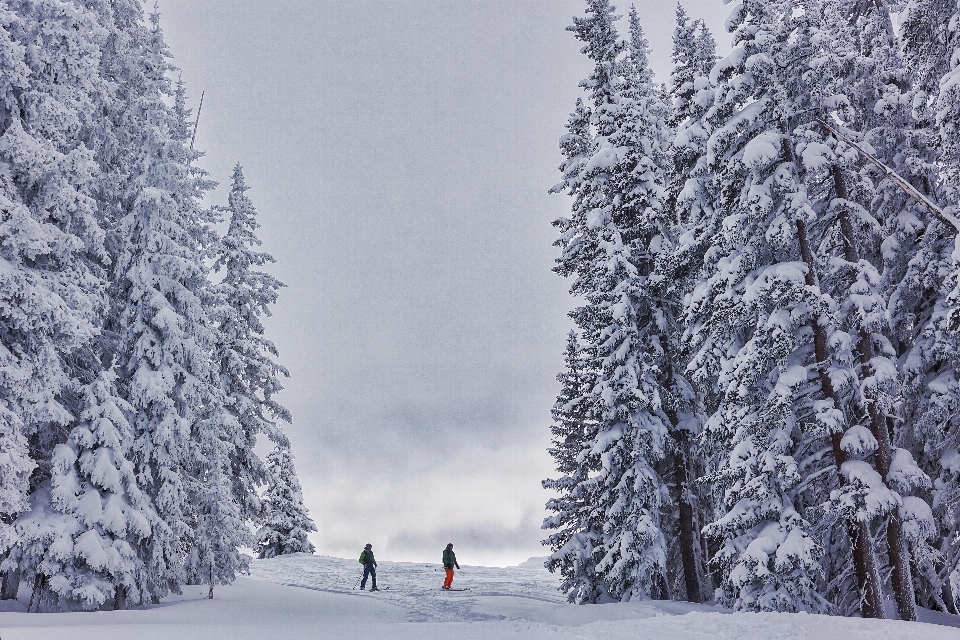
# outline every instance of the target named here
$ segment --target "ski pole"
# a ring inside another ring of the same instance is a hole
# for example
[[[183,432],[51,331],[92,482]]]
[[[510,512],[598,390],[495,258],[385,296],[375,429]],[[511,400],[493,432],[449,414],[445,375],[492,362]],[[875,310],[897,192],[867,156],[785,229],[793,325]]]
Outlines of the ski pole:
[[[358,576],[357,580],[354,585],[352,589],[352,590],[356,590],[357,587],[362,577],[362,571],[360,576]]]

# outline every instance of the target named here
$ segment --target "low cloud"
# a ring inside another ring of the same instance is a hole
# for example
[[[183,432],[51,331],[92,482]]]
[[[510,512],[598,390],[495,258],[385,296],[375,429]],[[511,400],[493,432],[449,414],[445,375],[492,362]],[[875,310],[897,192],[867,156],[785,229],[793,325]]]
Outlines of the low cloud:
[[[440,553],[447,542],[454,542],[463,563],[502,566],[514,564],[545,552],[539,542],[544,536],[540,528],[549,494],[540,487],[540,481],[552,473],[552,461],[541,445],[496,450],[471,444],[420,470],[409,470],[392,478],[378,473],[366,474],[363,465],[322,478],[304,477],[305,500],[320,530],[312,538],[320,554],[352,558],[368,542],[374,544],[379,558],[398,561],[439,562]]]

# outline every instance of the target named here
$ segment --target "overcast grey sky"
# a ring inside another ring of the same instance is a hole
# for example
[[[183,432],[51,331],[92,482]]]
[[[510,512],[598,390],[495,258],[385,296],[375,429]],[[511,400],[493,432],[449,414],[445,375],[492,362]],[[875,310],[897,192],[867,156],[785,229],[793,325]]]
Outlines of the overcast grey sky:
[[[261,218],[264,247],[278,259],[272,271],[287,284],[267,328],[291,374],[281,399],[294,415],[290,433],[307,505],[320,531],[311,537],[320,554],[353,557],[370,541],[382,559],[438,562],[444,544],[454,541],[463,564],[513,564],[546,552],[539,544],[546,495],[539,482],[554,472],[548,453],[550,417],[573,300],[566,294],[568,284],[550,271],[556,254],[551,221],[569,210],[569,199],[546,191],[559,180],[558,139],[590,66],[566,27],[585,7],[581,0],[400,1],[160,0],[161,24],[187,85],[193,109],[205,91],[196,144],[208,154],[200,164],[223,184],[212,200],[225,201],[231,167],[240,160]],[[652,46],[658,79],[667,80],[675,2],[638,0],[636,4]],[[707,17],[724,48],[728,37],[718,30],[728,11],[721,0],[685,0],[690,15]],[[624,15],[630,4],[614,2]]]

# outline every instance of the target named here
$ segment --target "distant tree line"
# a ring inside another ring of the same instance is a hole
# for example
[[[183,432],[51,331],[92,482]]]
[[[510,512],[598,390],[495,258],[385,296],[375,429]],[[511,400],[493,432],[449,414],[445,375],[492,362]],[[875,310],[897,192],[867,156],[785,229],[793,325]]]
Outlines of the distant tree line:
[[[291,416],[275,399],[286,373],[261,323],[283,284],[260,269],[274,259],[256,250],[258,225],[239,164],[233,173],[228,205],[204,209],[202,199],[215,185],[194,163],[202,154],[191,148],[194,129],[183,83],[169,79],[173,68],[156,12],[146,16],[139,0],[9,0],[0,7],[0,578],[0,598],[23,597],[32,611],[119,608],[155,601],[190,584],[226,585],[250,560],[239,548],[254,548],[260,557],[314,549],[305,536],[316,528],[305,511],[283,423]],[[265,462],[254,450],[263,436],[275,447]]]
[[[552,189],[573,199],[571,215],[556,220],[560,255],[555,268],[583,304],[574,309],[552,429],[557,476],[543,483],[557,495],[547,503],[548,569],[559,573],[571,602],[669,598],[700,602],[713,598],[737,610],[818,612],[884,618],[884,600],[893,601],[899,619],[915,620],[917,605],[955,613],[960,603],[960,241],[960,14],[955,0],[915,0],[897,4],[899,28],[895,29],[888,0],[736,0],[726,23],[733,50],[721,59],[706,24],[677,7],[670,82],[656,83],[637,12],[631,8],[623,37],[610,0],[588,0],[585,14],[568,27],[594,65],[562,137],[562,182]]]

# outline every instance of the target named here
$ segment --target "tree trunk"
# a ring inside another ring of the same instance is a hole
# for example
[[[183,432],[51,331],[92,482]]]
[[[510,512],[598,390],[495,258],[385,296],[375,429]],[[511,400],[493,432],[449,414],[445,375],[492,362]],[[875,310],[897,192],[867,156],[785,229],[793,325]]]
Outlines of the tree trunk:
[[[916,621],[916,615],[913,582],[907,550],[904,545],[901,516],[899,510],[891,512],[887,528],[888,558],[893,571],[893,586],[899,617],[903,620]],[[884,483],[888,485],[887,476],[892,458],[892,448],[889,432],[873,398],[864,390],[871,430],[879,445],[874,455],[874,464]],[[838,217],[844,242],[845,259],[852,264],[859,262],[859,254],[849,213],[845,207],[841,207]],[[872,337],[861,326],[858,338],[858,348],[860,355],[861,374],[864,379],[872,375],[871,361],[874,356]],[[834,164],[831,169],[837,197],[846,200],[848,196],[840,167]]]
[[[126,597],[126,589],[124,585],[117,585],[115,589],[114,610],[122,610],[127,608]]]
[[[675,409],[671,408],[665,411],[671,424],[676,448],[674,456],[674,480],[677,492],[678,518],[678,527],[680,535],[680,548],[687,602],[702,603],[702,592],[697,559],[698,535],[695,525],[694,506],[689,497],[689,477],[687,465],[687,443],[686,432],[678,429],[679,418]],[[672,368],[666,372],[669,378],[673,377]]]
[[[881,587],[872,537],[867,524],[856,520],[846,520],[846,529],[849,540],[860,593],[861,616],[865,618],[883,618]],[[814,335],[814,349],[823,396],[833,401],[835,408],[839,409],[834,391],[825,364],[828,358],[826,331],[815,318],[811,324]],[[798,219],[796,223],[802,257],[808,268],[805,280],[808,286],[818,286],[815,265],[805,223]],[[838,482],[842,486],[846,483],[841,471],[842,464],[846,461],[846,455],[840,445],[842,433],[830,433],[833,454],[838,476]]]
[[[699,538],[695,523],[693,502],[690,498],[689,484],[687,432],[678,428],[680,422],[676,407],[665,408],[665,413],[670,423],[673,437],[676,447],[674,455],[674,480],[677,492],[678,518],[678,526],[680,537],[680,548],[687,602],[701,603],[703,599],[697,553],[699,544]],[[673,386],[675,382],[672,358],[668,358],[665,370],[665,385]]]
[[[945,581],[942,585],[941,590],[941,598],[945,607],[946,611],[954,615],[958,614],[956,606],[949,581]]]
[[[702,603],[702,595],[697,564],[697,540],[693,505],[689,499],[687,462],[686,461],[685,438],[678,438],[674,462],[675,481],[678,494],[680,546],[687,602]]]
[[[15,569],[8,571],[2,573],[2,584],[0,584],[0,600],[7,600],[16,599],[19,587],[20,579],[20,573],[19,569]]]
[[[33,588],[27,610],[29,612],[39,612],[40,606],[40,601],[46,577],[42,573],[37,573],[35,577]]]

